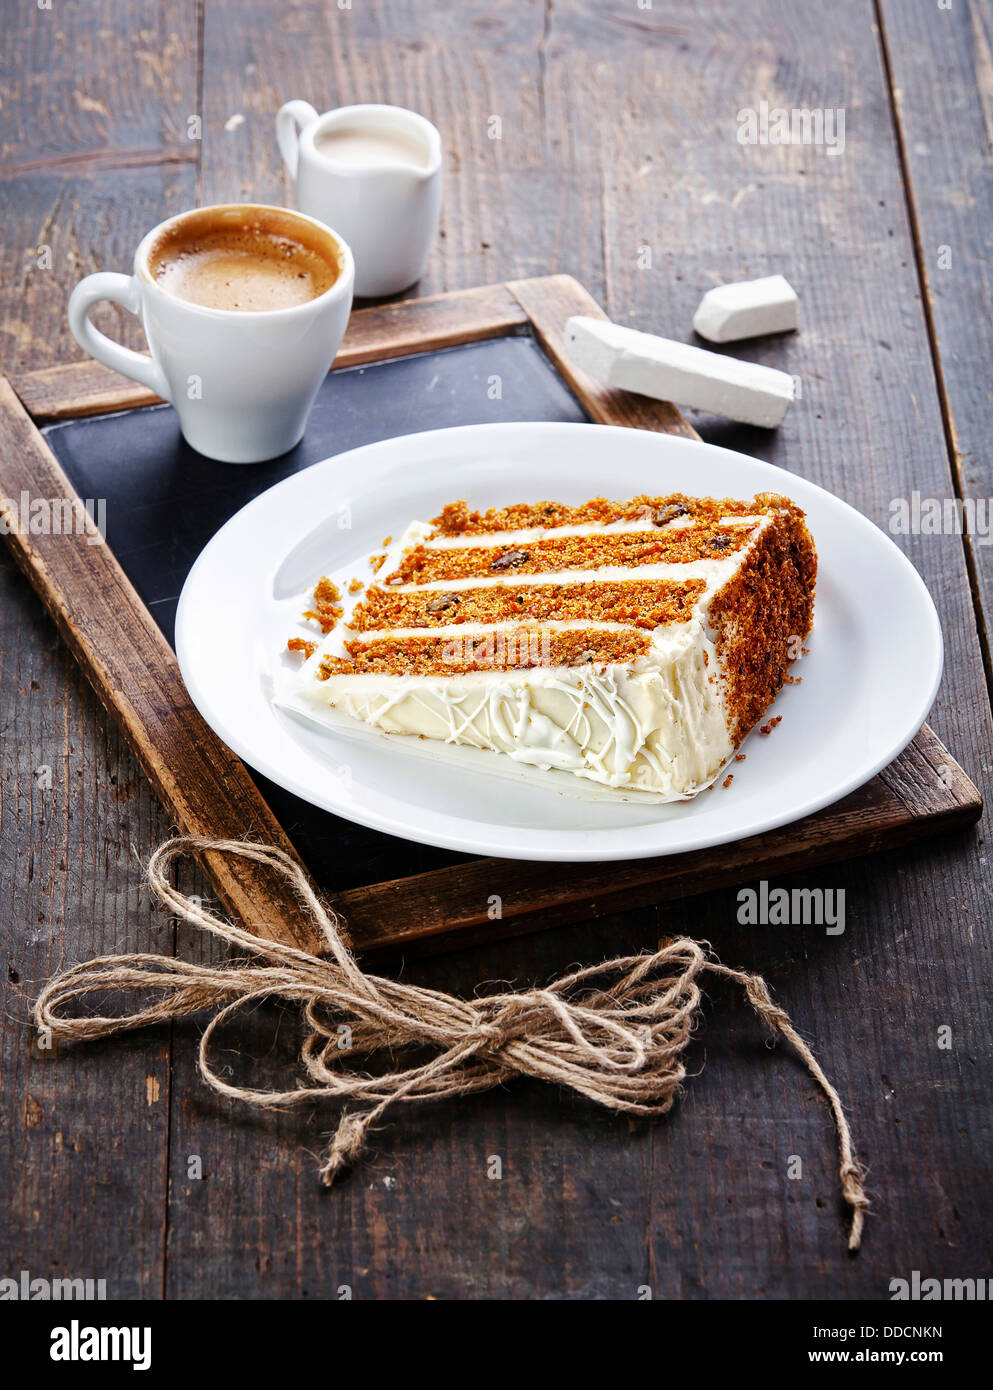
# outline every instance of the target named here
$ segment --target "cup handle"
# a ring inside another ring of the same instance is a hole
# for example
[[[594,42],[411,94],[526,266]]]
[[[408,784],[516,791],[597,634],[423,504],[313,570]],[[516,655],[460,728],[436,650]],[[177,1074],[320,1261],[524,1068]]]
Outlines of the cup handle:
[[[166,401],[171,401],[171,393],[164,374],[159,366],[152,358],[124,347],[93,327],[89,320],[89,311],[95,303],[105,300],[118,304],[134,314],[140,314],[140,291],[134,277],[108,272],[99,272],[86,277],[74,287],[69,299],[68,317],[71,330],[78,344],[98,361],[143,385]]]
[[[298,171],[299,145],[299,130],[315,121],[319,118],[319,114],[311,104],[302,100],[291,100],[281,107],[276,118],[276,133],[277,143],[290,176],[295,179]]]

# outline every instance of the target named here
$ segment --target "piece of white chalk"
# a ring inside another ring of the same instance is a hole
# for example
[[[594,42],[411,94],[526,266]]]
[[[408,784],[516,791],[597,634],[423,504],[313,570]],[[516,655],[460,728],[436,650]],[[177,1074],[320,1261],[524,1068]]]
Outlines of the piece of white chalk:
[[[776,369],[747,362],[587,316],[574,316],[566,322],[564,341],[569,360],[607,386],[627,390],[716,414],[740,422],[766,427],[779,426],[794,398],[794,378]]]
[[[782,274],[749,281],[727,284],[711,289],[704,295],[693,319],[693,327],[698,334],[712,342],[721,343],[773,333],[792,331],[797,328],[798,296]]]

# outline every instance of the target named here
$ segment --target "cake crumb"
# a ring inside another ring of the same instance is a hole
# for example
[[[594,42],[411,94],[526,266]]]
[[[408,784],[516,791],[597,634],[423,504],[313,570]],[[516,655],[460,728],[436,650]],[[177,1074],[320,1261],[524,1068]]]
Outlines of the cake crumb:
[[[356,594],[360,592],[364,586],[363,581],[357,578],[352,578],[348,584],[347,589],[350,594]]]
[[[760,726],[759,733],[767,737],[777,725],[782,722],[782,716],[777,716],[769,721],[767,724]]]
[[[305,659],[309,659],[313,655],[317,648],[317,644],[302,638],[290,638],[287,644],[288,650],[295,652],[303,652]]]
[[[326,577],[322,577],[314,588],[313,595],[313,607],[304,612],[303,617],[317,621],[325,635],[332,631],[343,612],[341,605],[341,595],[336,585]]]
[[[747,755],[743,753],[736,754],[735,761],[738,762],[743,762],[746,758]]]
[[[734,779],[733,774],[729,774],[722,783],[722,787],[725,789],[729,788]]]

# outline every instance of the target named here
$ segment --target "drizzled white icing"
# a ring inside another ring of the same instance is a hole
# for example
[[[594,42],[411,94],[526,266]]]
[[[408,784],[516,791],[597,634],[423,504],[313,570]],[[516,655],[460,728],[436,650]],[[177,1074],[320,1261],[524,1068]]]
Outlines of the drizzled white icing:
[[[312,682],[306,689],[314,704],[324,701],[357,718],[392,733],[409,734],[503,752],[516,761],[539,767],[565,770],[607,786],[652,791],[670,799],[693,794],[712,780],[732,751],[713,644],[696,622],[634,664],[470,673],[465,675],[419,677],[358,674]]]
[[[348,621],[362,594],[350,597],[340,626],[320,642],[293,681],[293,694],[316,712],[332,708],[386,731],[502,752],[519,763],[566,771],[608,787],[638,789],[665,801],[689,797],[714,781],[733,751],[719,659],[707,622],[708,601],[737,571],[771,517],[735,515],[724,522],[755,528],[747,545],[727,557],[686,562],[521,575],[509,573],[387,587],[389,591],[408,592],[526,584],[555,585],[630,579],[704,580],[705,587],[687,621],[653,630],[648,651],[632,661],[595,665],[403,675],[356,672],[317,678],[323,657],[346,655],[345,642],[412,637],[476,637],[521,629],[521,620],[354,632]],[[496,533],[478,537],[439,537],[429,541],[430,528],[415,522],[389,549],[379,573],[388,577],[410,546],[426,543],[430,549],[521,545],[548,536],[600,534],[646,528],[644,521]],[[525,624],[546,632],[579,629],[628,632],[631,627],[610,621],[577,619]]]

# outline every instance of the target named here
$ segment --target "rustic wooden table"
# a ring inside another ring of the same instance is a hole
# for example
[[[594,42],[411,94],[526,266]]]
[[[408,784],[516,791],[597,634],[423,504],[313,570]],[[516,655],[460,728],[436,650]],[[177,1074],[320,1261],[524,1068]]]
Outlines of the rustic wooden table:
[[[714,988],[684,1101],[664,1123],[636,1126],[529,1083],[457,1107],[425,1108],[380,1131],[362,1168],[330,1193],[317,1187],[314,1162],[326,1116],[257,1116],[215,1098],[195,1077],[192,1030],[150,1031],[53,1059],[32,1049],[27,1017],[35,990],[57,965],[113,949],[169,949],[170,925],[144,892],[140,863],[170,826],[26,583],[0,554],[0,926],[3,948],[2,1271],[106,1278],[111,1297],[335,1297],[344,1284],[358,1297],[598,1297],[777,1298],[887,1298],[892,1277],[980,1277],[991,1270],[990,861],[979,829],[785,883],[845,890],[847,930],[738,926],[734,890],[451,955],[407,970],[411,977],[459,992],[496,977],[525,981],[681,931],[710,939],[726,961],[761,971],[803,1029],[849,1106],[875,1205],[861,1254],[846,1256],[829,1114],[807,1075],[765,1037],[734,991]],[[706,1],[441,2],[224,0],[98,0],[43,9],[4,0],[0,173],[4,209],[3,370],[10,372],[77,359],[64,316],[69,287],[93,268],[125,269],[141,231],[196,201],[286,199],[272,113],[292,95],[326,107],[367,99],[417,107],[440,126],[448,153],[444,223],[421,293],[558,270],[574,273],[619,321],[684,338],[701,291],[718,281],[784,272],[801,293],[802,333],[742,347],[742,355],[800,375],[803,397],[777,435],[696,420],[705,437],[749,450],[829,487],[885,527],[894,498],[988,498],[991,483],[988,370],[993,351],[992,5],[985,0]],[[993,608],[993,551],[980,539],[947,534],[897,537],[930,586],[944,625],[947,669],[931,724],[985,790],[991,783],[988,622]],[[769,107],[845,108],[845,149],[738,142],[739,111]],[[293,1030],[259,1018],[256,1051],[278,1061]],[[136,323],[107,310],[106,326],[137,346]],[[179,949],[196,959],[205,948],[181,934]],[[489,1156],[502,1157],[502,1179],[488,1178]]]

